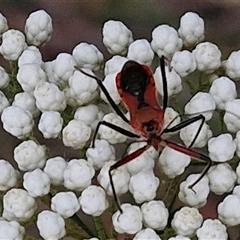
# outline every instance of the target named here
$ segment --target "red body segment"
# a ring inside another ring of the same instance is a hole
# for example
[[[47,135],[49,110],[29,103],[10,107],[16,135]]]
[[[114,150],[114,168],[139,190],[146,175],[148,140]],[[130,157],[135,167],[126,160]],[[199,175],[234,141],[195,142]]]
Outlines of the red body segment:
[[[128,120],[124,114],[114,102],[101,80],[81,70],[84,74],[95,79],[108,100],[110,104],[117,114],[135,130],[137,134],[105,121],[99,122],[97,126],[96,131],[93,137],[93,146],[100,125],[104,125],[113,129],[131,138],[138,138],[143,137],[146,141],[146,145],[128,155],[125,156],[110,167],[109,172],[109,176],[114,198],[121,213],[122,213],[121,205],[116,193],[112,175],[112,171],[125,164],[135,159],[152,146],[159,151],[161,146],[168,146],[173,149],[200,160],[204,161],[208,163],[197,180],[190,185],[189,188],[193,188],[203,177],[209,169],[212,163],[211,159],[207,156],[191,149],[191,147],[198,136],[198,135],[205,120],[204,116],[200,114],[196,116],[181,122],[175,126],[163,129],[164,115],[168,100],[167,87],[167,83],[165,69],[164,57],[160,57],[160,65],[162,73],[163,85],[163,90],[164,94],[163,99],[163,107],[161,107],[158,101],[158,94],[155,86],[155,82],[152,71],[149,67],[130,60],[125,63],[121,71],[116,75],[116,86],[123,102],[130,114],[130,120]],[[172,133],[177,131],[197,121],[202,121],[196,135],[189,147],[184,146],[161,138],[163,133]]]
[[[142,67],[149,77],[149,81],[144,92],[144,96],[143,97],[145,102],[147,106],[145,107],[139,108],[139,101],[136,96],[133,95],[128,92],[123,90],[122,85],[122,76],[121,72],[117,74],[116,80],[116,84],[119,94],[121,97],[122,101],[130,114],[130,120],[129,124],[143,137],[149,140],[153,138],[161,133],[164,116],[164,110],[160,106],[158,99],[158,94],[155,85],[155,81],[151,69],[146,65],[142,65]],[[151,123],[154,129],[151,131],[147,131],[145,127],[144,127],[146,123]],[[157,145],[152,143],[152,144],[158,151],[159,140]]]

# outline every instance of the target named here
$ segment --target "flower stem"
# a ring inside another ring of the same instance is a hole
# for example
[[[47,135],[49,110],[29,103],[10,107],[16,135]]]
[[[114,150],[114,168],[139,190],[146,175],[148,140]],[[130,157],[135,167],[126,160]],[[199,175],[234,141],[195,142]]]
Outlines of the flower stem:
[[[176,177],[170,181],[168,189],[163,199],[163,201],[168,209],[170,210],[171,209],[173,204],[174,204],[177,194],[178,190],[180,184],[181,176],[178,176]]]
[[[94,222],[95,226],[96,229],[98,234],[98,238],[101,240],[106,240],[107,238],[104,228],[102,221],[100,217],[93,217]]]
[[[72,220],[86,232],[90,237],[94,237],[95,235],[79,217],[77,214],[74,214],[70,219]]]

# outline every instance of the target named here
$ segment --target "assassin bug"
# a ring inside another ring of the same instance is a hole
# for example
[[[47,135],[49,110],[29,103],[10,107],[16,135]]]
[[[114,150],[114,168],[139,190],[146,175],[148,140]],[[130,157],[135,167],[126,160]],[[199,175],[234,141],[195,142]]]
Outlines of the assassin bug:
[[[200,181],[209,169],[212,163],[209,157],[191,149],[201,130],[203,124],[205,120],[204,116],[200,114],[196,116],[181,122],[173,127],[167,128],[169,127],[163,128],[164,118],[164,114],[167,107],[168,101],[167,83],[165,69],[165,57],[160,57],[160,66],[162,74],[163,84],[163,106],[161,107],[158,101],[154,78],[151,69],[146,65],[142,65],[134,61],[129,60],[124,65],[122,69],[116,76],[116,85],[123,103],[129,112],[130,114],[130,120],[127,119],[123,113],[115,103],[102,83],[102,81],[96,77],[89,74],[80,69],[81,72],[90,77],[95,79],[112,107],[118,115],[134,129],[136,133],[133,133],[120,127],[105,121],[100,121],[97,126],[93,139],[93,147],[99,127],[102,125],[109,127],[131,138],[143,138],[147,144],[130,154],[125,156],[120,160],[111,166],[109,170],[109,174],[110,182],[114,198],[121,213],[122,211],[115,189],[112,176],[112,172],[119,167],[133,160],[145,151],[152,146],[158,151],[160,151],[161,147],[168,146],[173,149],[188,155],[194,158],[205,161],[208,163],[198,179],[188,187],[191,188]],[[201,121],[199,128],[189,147],[178,144],[171,141],[162,139],[162,134],[175,132],[197,121]]]

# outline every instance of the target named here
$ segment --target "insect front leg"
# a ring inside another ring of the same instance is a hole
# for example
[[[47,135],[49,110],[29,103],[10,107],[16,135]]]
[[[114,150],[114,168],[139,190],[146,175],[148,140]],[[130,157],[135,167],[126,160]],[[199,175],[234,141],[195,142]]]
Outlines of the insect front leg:
[[[131,138],[140,138],[140,136],[127,130],[120,127],[111,123],[105,121],[102,121],[98,122],[96,129],[93,136],[92,144],[91,148],[92,147],[94,148],[96,137],[98,132],[101,125],[104,125],[124,135]]]
[[[90,74],[89,74],[83,70],[77,68],[79,71],[87,76],[92,78],[96,80],[98,85],[106,97],[109,103],[114,110],[122,119],[124,121],[128,123],[129,123],[129,121],[124,114],[113,100],[112,98],[105,87],[102,82],[102,80],[101,80],[95,76],[94,76]]]
[[[201,130],[205,121],[205,117],[201,114],[200,115],[193,117],[182,122],[181,122],[175,126],[171,128],[166,128],[162,131],[162,135],[164,133],[170,133],[175,132],[182,129],[183,128],[191,124],[200,120],[201,122],[199,126],[196,134],[195,135],[195,136],[188,147],[189,148],[191,148],[195,142],[200,133]]]
[[[168,103],[168,96],[167,81],[166,77],[165,64],[165,58],[163,55],[160,59],[160,65],[162,77],[163,87],[163,109],[164,111],[167,107]]]

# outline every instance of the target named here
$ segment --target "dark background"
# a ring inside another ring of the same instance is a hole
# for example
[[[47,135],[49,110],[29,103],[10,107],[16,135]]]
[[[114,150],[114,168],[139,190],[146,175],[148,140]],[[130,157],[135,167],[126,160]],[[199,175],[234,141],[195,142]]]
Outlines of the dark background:
[[[67,1],[55,0],[24,1],[18,0],[6,0],[0,2],[0,12],[7,17],[10,28],[23,30],[26,19],[30,13],[39,9],[44,9],[52,16],[54,30],[51,41],[45,46],[41,50],[45,61],[54,59],[59,52],[71,52],[75,45],[82,41],[95,44],[104,53],[107,58],[111,55],[105,54],[106,50],[102,43],[102,35],[101,31],[104,22],[110,19],[123,21],[133,32],[134,39],[143,38],[151,39],[151,32],[157,25],[166,23],[178,29],[180,17],[187,11],[192,11],[196,12],[204,19],[206,28],[206,40],[217,44],[223,52],[223,59],[227,57],[232,50],[236,50],[240,48],[240,1],[157,1],[119,1],[115,0],[81,1],[71,0]]]
[[[110,58],[102,42],[102,27],[105,21],[112,19],[124,22],[130,30],[132,30],[134,39],[145,38],[151,41],[151,32],[157,25],[166,23],[178,30],[180,17],[185,13],[189,11],[197,12],[204,20],[206,29],[205,37],[206,41],[210,41],[218,45],[223,55],[222,60],[226,59],[232,51],[240,49],[240,1],[178,1],[119,1],[115,0],[109,1],[105,0],[97,1],[80,1],[72,0],[66,1],[42,0],[36,1],[6,0],[0,2],[0,12],[7,18],[9,27],[18,30],[24,31],[25,20],[31,12],[41,9],[44,9],[52,17],[54,30],[51,41],[40,49],[42,53],[44,61],[49,61],[55,59],[58,54],[62,52],[71,53],[74,47],[82,41],[95,44],[104,55],[106,59]],[[2,124],[0,124],[0,157],[12,161],[13,159],[13,148],[21,142],[2,130]],[[216,216],[216,199],[211,197],[208,205],[203,211],[207,217]],[[58,148],[52,155],[62,155],[65,150]],[[0,55],[0,64],[8,68],[8,64]],[[47,144],[50,147],[56,145],[56,140],[49,140]],[[67,155],[70,159],[71,154]]]

